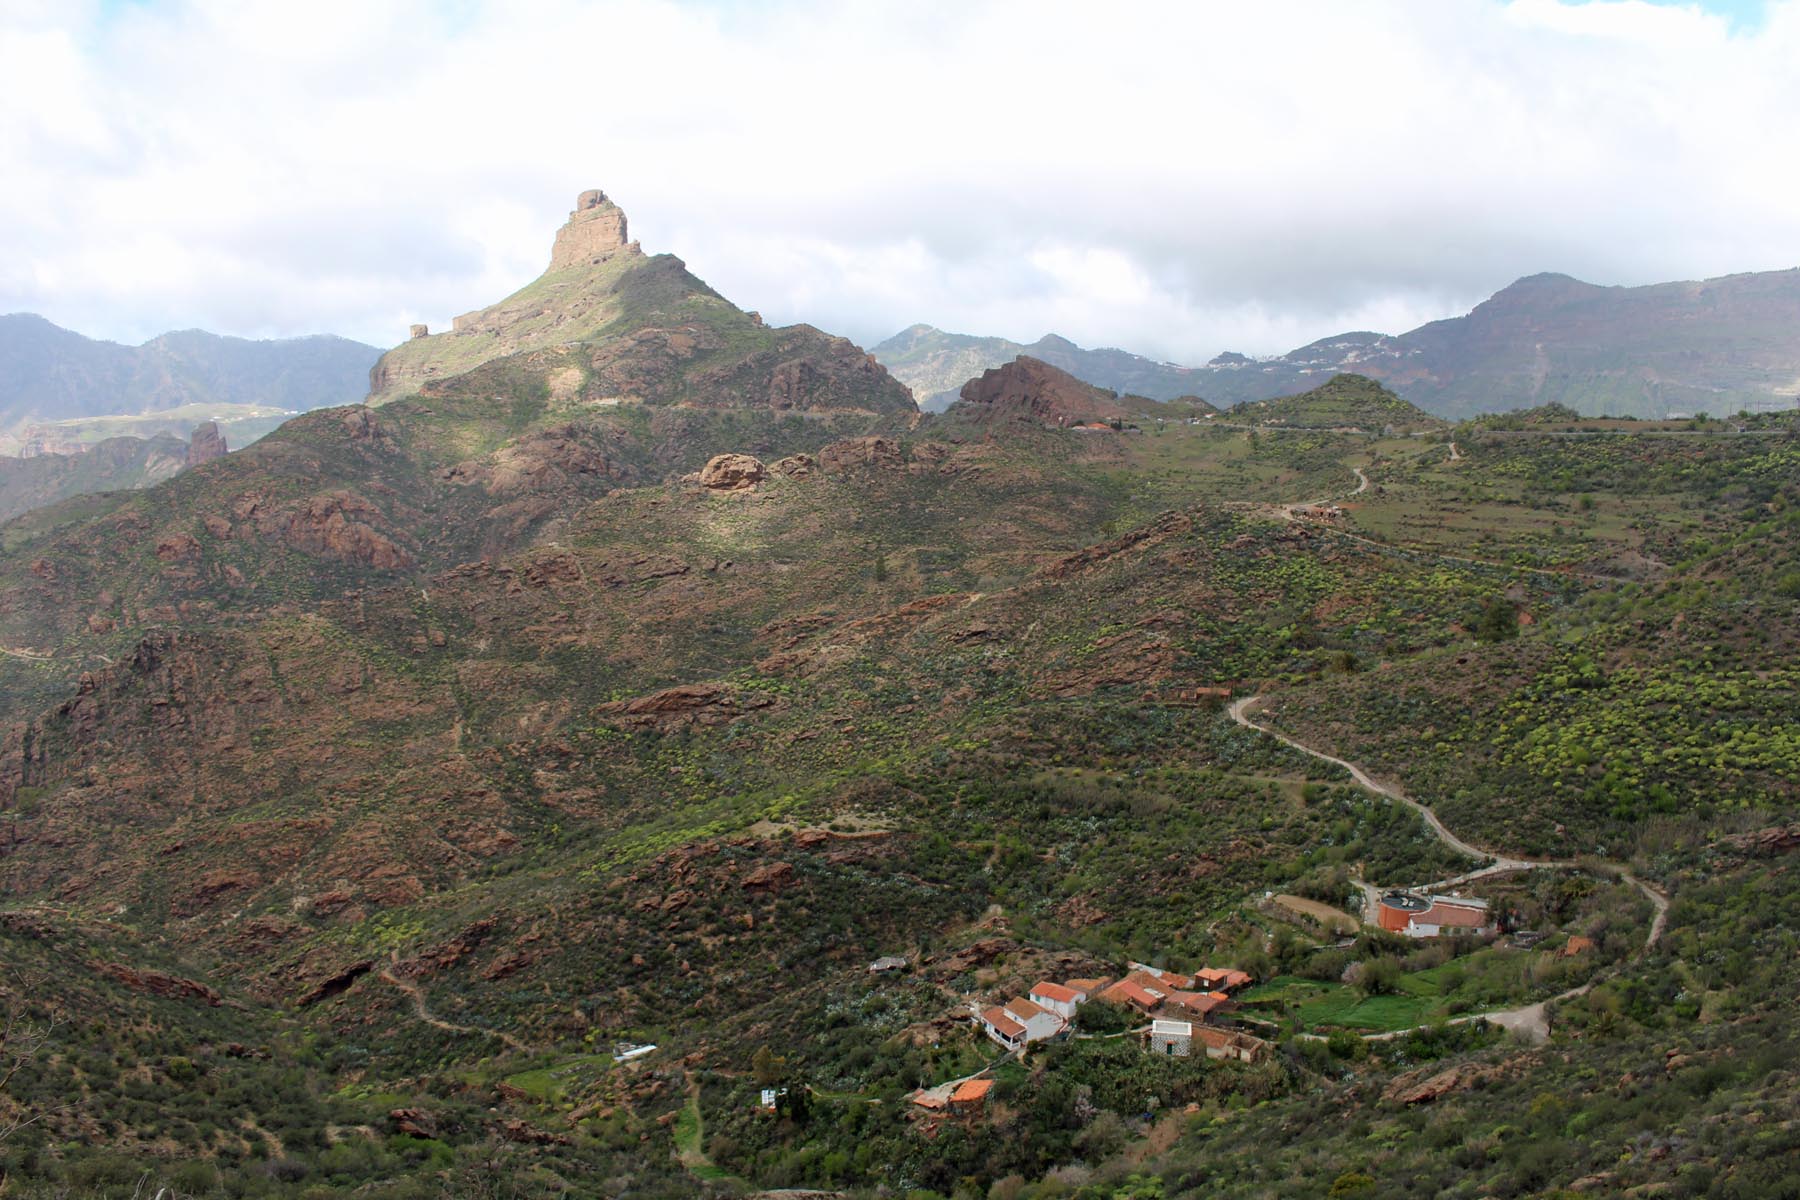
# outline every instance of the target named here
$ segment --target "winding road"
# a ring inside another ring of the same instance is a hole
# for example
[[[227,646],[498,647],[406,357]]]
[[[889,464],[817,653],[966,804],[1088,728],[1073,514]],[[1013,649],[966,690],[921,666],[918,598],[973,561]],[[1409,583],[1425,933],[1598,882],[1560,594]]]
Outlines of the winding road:
[[[1507,856],[1475,846],[1451,832],[1430,808],[1410,797],[1395,786],[1379,782],[1354,763],[1306,745],[1250,717],[1249,712],[1264,702],[1261,694],[1240,698],[1227,711],[1235,723],[1265,734],[1302,753],[1346,770],[1358,785],[1371,792],[1401,803],[1416,811],[1443,845],[1467,857],[1486,861],[1486,865],[1466,873],[1425,885],[1424,890],[1444,888],[1490,876],[1529,870],[1570,869],[1581,865],[1570,859],[1527,859]],[[1666,896],[1632,874],[1620,864],[1608,863],[1601,865],[1615,873],[1620,880],[1638,889],[1651,903],[1655,913],[1645,943],[1646,949],[1659,941],[1665,929],[1669,902]],[[1357,885],[1371,902],[1378,898],[1379,888],[1359,879]]]

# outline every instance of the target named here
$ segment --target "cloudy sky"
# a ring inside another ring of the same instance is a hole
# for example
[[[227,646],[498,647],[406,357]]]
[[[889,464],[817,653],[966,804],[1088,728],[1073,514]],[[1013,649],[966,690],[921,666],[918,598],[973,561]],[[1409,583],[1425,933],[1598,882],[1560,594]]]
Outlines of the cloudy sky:
[[[1189,362],[1229,348],[1266,354],[1345,328],[1403,329],[1463,310],[1521,274],[1558,269],[1599,283],[1628,284],[1800,266],[1800,0],[1679,3],[1450,0],[1088,2],[611,0],[310,0],[0,0],[0,311],[34,311],[90,335],[132,341],[184,326],[261,337],[327,330],[390,345],[417,319],[437,326],[534,278],[578,190],[599,185],[625,208],[646,251],[673,251],[725,295],[777,322],[805,320],[869,344],[913,322],[1030,340],[1047,331]]]

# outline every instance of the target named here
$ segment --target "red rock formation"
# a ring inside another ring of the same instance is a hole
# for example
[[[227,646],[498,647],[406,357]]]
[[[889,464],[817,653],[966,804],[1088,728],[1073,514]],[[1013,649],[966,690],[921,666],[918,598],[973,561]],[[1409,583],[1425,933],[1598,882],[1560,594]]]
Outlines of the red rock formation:
[[[567,223],[555,235],[550,271],[592,263],[610,256],[627,245],[627,222],[625,213],[609,200],[603,191],[594,189],[581,193]]]
[[[711,458],[697,475],[701,486],[712,490],[733,491],[751,489],[767,477],[766,469],[761,461],[749,455],[733,453],[722,453]]]
[[[116,980],[132,990],[146,994],[173,999],[200,1001],[215,1007],[222,1003],[219,993],[206,984],[153,970],[134,968],[121,963],[99,962],[94,964],[96,970]]]
[[[1070,374],[1037,359],[1021,356],[1012,362],[990,370],[965,384],[960,394],[962,402],[995,419],[1021,420],[1058,427],[1121,420],[1129,414],[1112,392],[1086,384]]]
[[[215,422],[207,421],[197,426],[192,435],[186,458],[186,465],[191,468],[225,456],[228,450],[225,439]]]

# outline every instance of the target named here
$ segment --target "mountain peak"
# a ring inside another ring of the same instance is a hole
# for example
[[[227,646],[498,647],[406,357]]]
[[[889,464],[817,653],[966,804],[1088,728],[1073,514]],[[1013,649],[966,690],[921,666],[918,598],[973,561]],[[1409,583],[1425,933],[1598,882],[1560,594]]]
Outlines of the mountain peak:
[[[581,192],[567,222],[557,232],[553,245],[550,271],[600,262],[628,246],[627,217],[599,188]]]

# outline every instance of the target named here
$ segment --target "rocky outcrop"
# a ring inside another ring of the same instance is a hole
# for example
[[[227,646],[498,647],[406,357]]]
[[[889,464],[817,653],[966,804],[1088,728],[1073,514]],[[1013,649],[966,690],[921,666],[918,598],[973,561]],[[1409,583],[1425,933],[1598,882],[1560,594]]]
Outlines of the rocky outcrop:
[[[220,994],[208,985],[155,970],[135,968],[121,963],[99,962],[94,964],[96,969],[134,991],[163,998],[196,1001],[215,1007],[222,1003]]]
[[[378,508],[363,498],[346,492],[333,492],[311,497],[297,508],[258,519],[258,530],[310,554],[336,559],[345,563],[387,571],[409,571],[415,563],[408,551],[374,526],[384,520]]]
[[[1066,372],[1034,358],[1022,356],[1003,366],[989,370],[964,385],[959,396],[970,412],[985,419],[1016,420],[1062,428],[1096,424],[1109,426],[1129,415],[1112,392],[1085,383]]]
[[[854,470],[898,469],[903,461],[899,442],[889,438],[872,436],[831,443],[821,448],[818,458],[820,464],[827,473],[841,473]]]
[[[709,460],[698,474],[698,483],[705,488],[718,491],[734,491],[751,489],[767,477],[767,470],[761,461],[748,455],[733,453],[722,453]]]
[[[1800,825],[1783,827],[1777,826],[1726,837],[1722,843],[1748,857],[1768,857],[1790,852],[1800,848]]]
[[[549,270],[554,271],[574,266],[589,265],[606,258],[628,245],[626,215],[597,188],[581,193],[568,221],[556,234]]]
[[[186,465],[190,468],[224,457],[228,450],[225,439],[215,422],[207,421],[197,426],[192,435],[186,457]]]
[[[621,724],[636,727],[699,725],[706,726],[724,724],[753,711],[778,707],[778,698],[763,692],[743,691],[725,684],[701,683],[677,686],[630,700],[609,702],[596,707],[596,713],[617,719]]]
[[[1391,1102],[1408,1105],[1432,1102],[1445,1096],[1475,1088],[1504,1076],[1510,1063],[1489,1065],[1466,1063],[1433,1073],[1429,1068],[1406,1073],[1396,1078],[1384,1091],[1383,1098]]]

